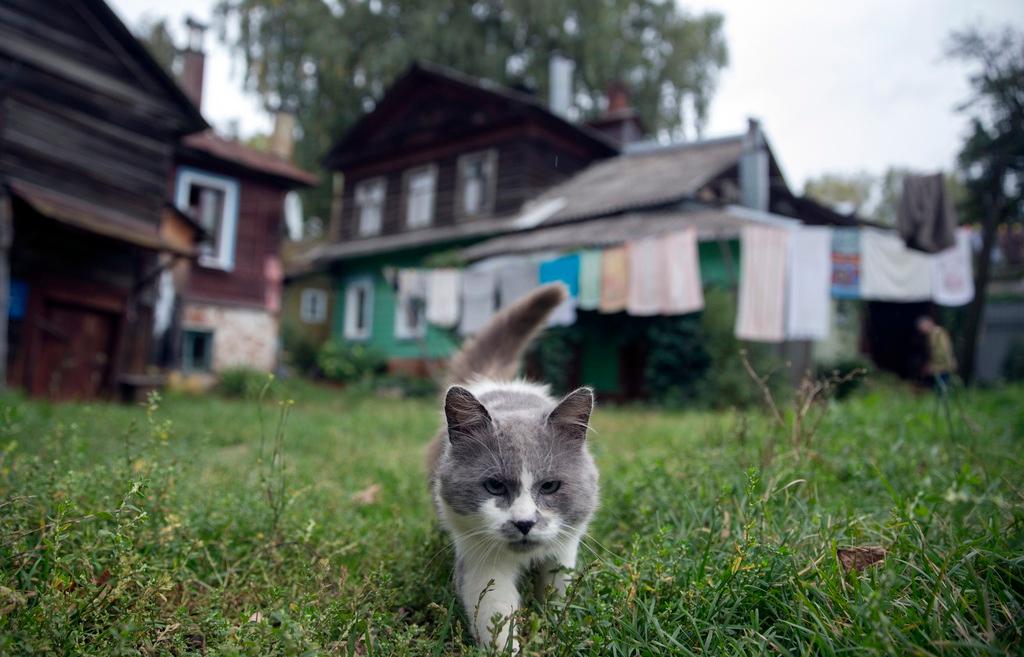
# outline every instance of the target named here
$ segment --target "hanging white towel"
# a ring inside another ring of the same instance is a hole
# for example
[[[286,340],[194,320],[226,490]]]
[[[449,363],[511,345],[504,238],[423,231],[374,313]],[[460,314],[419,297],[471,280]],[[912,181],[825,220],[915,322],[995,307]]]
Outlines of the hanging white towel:
[[[956,234],[956,241],[953,247],[932,256],[932,269],[933,300],[938,304],[946,306],[961,306],[970,302],[975,294],[972,266],[971,230],[967,228],[959,228]]]
[[[661,241],[662,255],[660,262],[663,268],[664,294],[661,311],[667,315],[685,314],[700,311],[704,306],[704,301],[700,274],[697,241],[697,232],[694,227],[666,234]]]
[[[427,278],[426,303],[426,318],[429,323],[442,327],[449,328],[453,327],[457,324],[459,315],[459,295],[461,288],[461,274],[459,270],[450,268],[432,269]]]
[[[548,318],[547,326],[569,326],[575,324],[577,317],[577,299],[573,297],[569,296],[564,301],[554,308]]]
[[[794,340],[822,340],[828,338],[831,321],[831,278],[832,232],[830,228],[801,226],[790,231],[788,250],[787,315],[787,338]]]
[[[627,313],[636,316],[648,316],[660,314],[664,295],[665,282],[662,276],[663,271],[661,266],[662,250],[659,239],[651,237],[628,242],[627,245],[629,274],[628,278]]]
[[[740,339],[762,342],[782,342],[785,338],[785,304],[788,231],[781,228],[757,225],[744,227],[741,232],[741,257],[740,284],[736,328],[736,334]]]
[[[459,333],[465,336],[475,334],[485,326],[494,314],[495,310],[495,294],[496,276],[494,271],[484,270],[473,268],[465,271],[462,278],[462,315],[459,327]]]
[[[533,258],[523,257],[501,265],[497,270],[497,282],[499,294],[499,302],[502,308],[509,305],[530,292],[538,286],[538,264]]]
[[[906,247],[902,239],[894,232],[865,228],[862,232],[862,268],[861,291],[863,299],[902,302],[926,301],[932,298],[932,263],[929,255]]]

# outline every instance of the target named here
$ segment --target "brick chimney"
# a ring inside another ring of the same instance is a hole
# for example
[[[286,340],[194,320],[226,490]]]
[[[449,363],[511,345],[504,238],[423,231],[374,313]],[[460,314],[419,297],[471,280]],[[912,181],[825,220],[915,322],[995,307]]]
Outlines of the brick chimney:
[[[185,21],[188,32],[188,45],[182,53],[183,59],[183,66],[180,81],[182,89],[197,108],[201,109],[204,77],[205,57],[203,46],[203,40],[207,26],[188,16]]]
[[[606,92],[607,102],[607,108],[601,116],[588,122],[589,127],[595,129],[613,139],[618,145],[623,146],[643,139],[646,135],[646,131],[637,111],[632,107],[628,88],[625,83],[617,81],[608,85]]]

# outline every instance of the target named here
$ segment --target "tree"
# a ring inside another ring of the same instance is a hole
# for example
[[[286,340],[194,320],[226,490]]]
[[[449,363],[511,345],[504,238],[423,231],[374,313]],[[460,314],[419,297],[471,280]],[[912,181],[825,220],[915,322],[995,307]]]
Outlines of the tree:
[[[295,151],[299,163],[312,168],[348,126],[377,102],[391,81],[416,58],[447,65],[466,73],[547,93],[547,62],[556,51],[576,61],[575,110],[582,119],[600,112],[608,83],[623,81],[630,86],[633,102],[646,124],[653,130],[680,131],[684,107],[691,108],[698,127],[703,124],[719,71],[728,62],[720,14],[687,15],[673,3],[659,0],[477,0],[463,2],[423,0],[220,0],[216,10],[221,36],[244,58],[247,82],[271,108],[294,111],[302,134]],[[312,211],[324,213],[329,180],[325,180],[319,202]]]
[[[851,174],[826,173],[806,181],[804,187],[803,194],[829,206],[836,211],[846,214],[861,214],[872,197],[872,193],[877,181],[875,177],[865,172]]]
[[[135,30],[136,35],[144,44],[154,58],[170,75],[174,76],[176,63],[179,55],[179,51],[175,44],[174,38],[165,18],[154,19],[146,18],[140,22]]]
[[[970,113],[970,132],[958,156],[958,163],[965,190],[960,214],[968,218],[976,218],[982,225],[982,242],[975,278],[976,295],[968,309],[961,362],[963,377],[969,382],[973,377],[977,345],[991,271],[991,258],[999,226],[1004,223],[1021,222],[1024,208],[1024,34],[1008,28],[1000,33],[990,34],[975,30],[953,33],[948,54],[970,64],[973,69],[969,77],[972,95],[960,110]]]

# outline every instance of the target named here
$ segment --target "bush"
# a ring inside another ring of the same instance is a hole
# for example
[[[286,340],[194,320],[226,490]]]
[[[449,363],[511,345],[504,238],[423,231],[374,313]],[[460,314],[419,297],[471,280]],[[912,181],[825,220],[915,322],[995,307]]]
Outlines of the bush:
[[[644,383],[650,397],[657,402],[676,405],[694,401],[699,397],[711,363],[711,358],[706,348],[700,320],[695,314],[686,316],[659,318],[651,323],[647,332],[648,354],[644,372]]]
[[[248,367],[233,367],[221,371],[216,389],[219,393],[227,397],[253,399],[258,398],[261,392],[267,384],[270,374]]]
[[[701,315],[701,331],[711,364],[701,390],[701,400],[712,407],[720,408],[732,406],[742,408],[761,403],[761,394],[744,368],[740,355],[741,350],[746,350],[748,359],[756,371],[763,375],[778,368],[778,360],[765,345],[744,345],[734,334],[736,310],[736,297],[732,292],[718,288],[712,288],[705,291],[705,308]],[[774,392],[780,392],[785,385],[785,376],[775,375],[769,381]]]
[[[375,375],[383,373],[386,367],[386,357],[375,348],[364,345],[333,340],[324,343],[320,348],[316,360],[317,364],[324,377],[330,380],[342,383],[352,383],[368,379]]]
[[[285,325],[282,329],[282,340],[286,362],[293,367],[297,374],[305,376],[314,377],[319,374],[317,360],[320,344],[289,325]]]

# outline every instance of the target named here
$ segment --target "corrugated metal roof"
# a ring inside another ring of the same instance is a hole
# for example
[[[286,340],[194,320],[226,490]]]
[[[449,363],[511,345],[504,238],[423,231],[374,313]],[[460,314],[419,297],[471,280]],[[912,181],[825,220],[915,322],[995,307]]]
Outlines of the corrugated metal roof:
[[[694,195],[706,184],[738,163],[743,149],[743,135],[712,140],[659,147],[625,154],[597,162],[565,182],[545,192],[538,200],[543,201],[564,198],[565,206],[544,223],[552,224],[672,203]]]
[[[469,260],[478,260],[495,256],[547,251],[556,251],[617,245],[633,239],[653,236],[687,228],[697,228],[699,241],[737,238],[743,225],[768,221],[771,216],[764,212],[765,218],[739,212],[729,207],[719,208],[699,207],[690,210],[632,213],[540,228],[530,231],[496,237],[463,250],[463,255]]]

